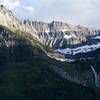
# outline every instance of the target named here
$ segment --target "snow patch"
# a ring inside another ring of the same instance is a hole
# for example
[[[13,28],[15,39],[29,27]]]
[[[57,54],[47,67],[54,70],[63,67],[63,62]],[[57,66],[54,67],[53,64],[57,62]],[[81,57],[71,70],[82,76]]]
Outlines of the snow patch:
[[[56,60],[63,62],[69,62],[70,63],[75,61],[75,59],[66,59],[54,57],[47,54],[47,56]]]
[[[100,43],[96,43],[98,44],[88,45],[87,45],[79,47],[72,49],[68,48],[64,49],[59,49],[55,50],[57,51],[64,54],[68,54],[75,55],[79,53],[84,53],[96,50],[96,49],[100,48]]]
[[[73,37],[70,35],[65,35],[64,37],[65,39],[69,39]]]
[[[93,39],[100,39],[100,36],[95,36],[97,37],[93,37]]]

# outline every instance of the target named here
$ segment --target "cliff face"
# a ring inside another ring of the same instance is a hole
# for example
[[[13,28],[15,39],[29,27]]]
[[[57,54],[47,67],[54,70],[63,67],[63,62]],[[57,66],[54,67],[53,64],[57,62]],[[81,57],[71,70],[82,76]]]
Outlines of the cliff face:
[[[35,29],[32,28],[27,25],[25,25],[15,17],[14,16],[12,12],[4,7],[2,4],[0,7],[0,25],[4,26],[10,29],[11,31],[16,32],[24,32],[29,33],[34,36],[35,38],[39,38],[35,35]],[[32,33],[33,34],[31,34],[31,33]]]
[[[73,47],[82,44],[83,42],[87,42],[88,41],[88,37],[92,37],[98,35],[99,33],[98,31],[94,29],[90,29],[86,27],[83,27],[79,25],[75,26],[67,24],[68,23],[58,22],[54,21],[48,24],[49,23],[37,22],[31,22],[31,21],[29,22],[25,21],[25,24],[30,26],[36,29],[36,32],[41,41],[45,44],[56,49],[61,48]]]

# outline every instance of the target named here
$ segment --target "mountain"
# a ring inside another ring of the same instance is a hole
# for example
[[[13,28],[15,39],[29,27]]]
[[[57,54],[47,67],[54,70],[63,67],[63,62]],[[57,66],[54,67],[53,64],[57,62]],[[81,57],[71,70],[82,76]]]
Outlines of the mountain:
[[[28,20],[25,20],[24,23],[26,25],[28,25],[36,29],[36,32],[39,38],[41,39],[42,43],[43,43],[53,48],[54,49],[55,49],[59,52],[63,53],[64,54],[69,54],[74,55],[78,53],[84,52],[88,52],[97,49],[95,48],[99,48],[100,46],[99,42],[100,42],[99,38],[100,36],[100,31],[95,29],[85,27],[78,25],[76,26],[61,22],[53,21],[51,23],[37,22],[38,21],[33,22]]]
[[[78,35],[81,34],[83,35],[78,38],[82,38],[84,42],[86,40],[85,39],[81,37],[86,37],[87,35],[91,37],[92,36],[99,36],[99,31],[97,31],[93,29],[81,28],[84,31],[91,32],[89,33],[85,33],[85,35],[83,34],[77,28],[73,26],[67,25],[61,22],[53,22],[49,24],[48,24],[41,22],[34,22],[27,20],[23,22],[19,21],[16,17],[13,16],[13,13],[6,8],[2,5],[0,7],[0,99],[3,100],[57,100],[77,100],[91,100],[99,100],[100,96],[100,92],[95,83],[94,79],[97,80],[93,77],[95,73],[96,73],[95,77],[98,77],[100,72],[99,67],[98,67],[100,65],[99,60],[95,61],[94,59],[87,61],[90,63],[86,63],[87,60],[81,59],[80,54],[73,55],[77,60],[76,62],[70,63],[58,61],[60,59],[61,60],[68,58],[68,59],[72,56],[63,54],[57,51],[58,48],[62,49],[64,47],[59,47],[59,43],[57,44],[58,46],[50,46],[49,43],[49,38],[53,40],[53,38],[58,41],[60,37],[63,39],[65,32],[61,32],[63,28],[63,30],[71,31],[73,33],[69,33],[69,35],[74,36],[73,32],[75,31],[79,31]],[[82,55],[88,55],[86,59],[89,57],[94,57],[96,54],[98,57],[99,49],[95,50],[97,51],[88,52]],[[92,67],[92,70],[90,64],[93,64],[97,65],[97,67]],[[82,42],[75,38],[75,41],[80,43]],[[71,43],[68,45],[72,46],[72,42],[68,42]],[[62,38],[60,34],[62,34]],[[46,43],[43,41],[47,41]],[[91,53],[92,56],[90,56],[90,54]],[[93,74],[93,70],[95,70],[94,72]]]
[[[53,21],[49,24],[47,23],[39,22],[35,21],[37,22],[32,22],[25,20],[25,22],[23,22],[27,25],[31,25],[30,26],[32,25],[36,30],[39,37],[42,41],[45,44],[49,45],[49,46],[54,48],[56,49],[70,47],[74,45],[77,45],[83,42],[86,42],[87,41],[87,37],[92,36],[98,35],[99,34],[98,31],[97,31],[93,29],[88,29],[87,27],[83,27],[79,25],[77,26],[73,26],[66,23]]]

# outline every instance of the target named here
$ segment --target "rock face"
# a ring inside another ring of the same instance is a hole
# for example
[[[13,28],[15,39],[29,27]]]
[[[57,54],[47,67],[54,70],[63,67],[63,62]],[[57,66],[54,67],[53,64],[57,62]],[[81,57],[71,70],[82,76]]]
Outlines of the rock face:
[[[14,17],[12,12],[4,7],[2,4],[0,7],[0,25],[4,26],[10,29],[11,31],[16,32],[21,32],[32,33],[33,36],[37,38],[39,38],[33,33],[35,33],[35,29],[34,29],[29,26],[24,24],[15,17]]]
[[[32,22],[31,21],[29,22],[25,21],[25,23],[24,21],[25,25],[29,25],[37,30],[36,31],[36,32],[41,41],[45,44],[49,46],[54,48],[55,49],[63,48],[72,47],[76,47],[76,46],[88,41],[88,37],[92,37],[98,35],[99,33],[99,32],[93,29],[88,29],[90,28],[79,26],[81,25],[73,26],[66,23],[53,21],[52,22],[48,24],[49,23],[37,22],[38,21]]]
[[[11,35],[11,33],[6,30],[2,27],[0,27],[0,45],[1,49],[3,46],[7,47],[16,46],[20,44],[18,40]]]

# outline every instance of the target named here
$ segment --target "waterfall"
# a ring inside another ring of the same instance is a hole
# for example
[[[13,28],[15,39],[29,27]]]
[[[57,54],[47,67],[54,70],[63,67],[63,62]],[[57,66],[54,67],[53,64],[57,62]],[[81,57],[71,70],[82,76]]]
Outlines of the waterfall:
[[[100,79],[98,74],[95,70],[93,66],[91,64],[91,68],[92,70],[94,75],[95,83],[96,87],[100,87]]]

